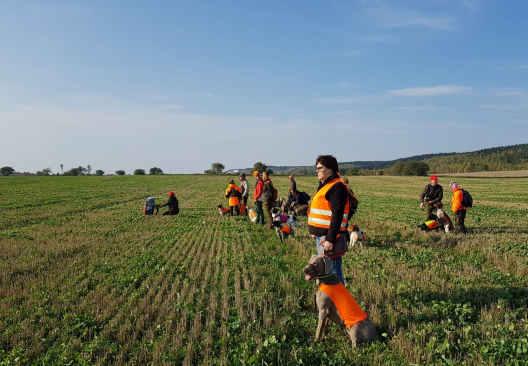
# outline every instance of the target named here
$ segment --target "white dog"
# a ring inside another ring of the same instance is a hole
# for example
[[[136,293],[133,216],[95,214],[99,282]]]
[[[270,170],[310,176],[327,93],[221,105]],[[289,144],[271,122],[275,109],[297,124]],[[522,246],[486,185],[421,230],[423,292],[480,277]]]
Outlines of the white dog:
[[[352,225],[349,229],[350,240],[349,243],[349,248],[355,247],[357,243],[362,249],[363,245],[363,242],[366,241],[366,236],[364,232],[356,225]]]

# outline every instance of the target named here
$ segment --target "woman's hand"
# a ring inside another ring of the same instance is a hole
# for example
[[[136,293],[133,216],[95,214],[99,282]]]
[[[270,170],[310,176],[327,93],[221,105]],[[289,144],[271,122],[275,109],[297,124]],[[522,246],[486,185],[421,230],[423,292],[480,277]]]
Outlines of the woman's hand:
[[[323,247],[325,251],[331,251],[333,249],[334,245],[334,244],[326,240],[322,243],[322,247]]]

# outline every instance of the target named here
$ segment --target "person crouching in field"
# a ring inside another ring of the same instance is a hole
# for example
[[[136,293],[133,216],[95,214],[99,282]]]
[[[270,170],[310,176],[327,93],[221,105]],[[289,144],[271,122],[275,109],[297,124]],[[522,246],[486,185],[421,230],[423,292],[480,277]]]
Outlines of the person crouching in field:
[[[256,222],[258,224],[264,225],[263,200],[262,196],[264,184],[260,171],[254,171],[253,174],[256,179],[255,185],[254,196],[254,202],[257,215]]]
[[[319,181],[319,185],[317,190],[311,201],[310,208],[308,214],[308,227],[310,234],[315,238],[317,254],[327,256],[331,259],[333,266],[333,271],[337,276],[340,282],[345,283],[342,268],[342,256],[346,253],[348,242],[348,217],[350,213],[350,204],[348,188],[339,176],[339,170],[336,158],[330,155],[321,155],[316,160],[316,173]]]
[[[249,192],[249,188],[245,173],[241,173],[239,177],[241,191],[242,189],[241,196],[240,213],[243,215],[247,215],[247,204]]]
[[[168,195],[169,197],[167,202],[159,207],[161,208],[166,206],[168,207],[168,211],[164,212],[163,215],[177,215],[179,212],[179,204],[174,192],[169,192]]]
[[[228,204],[232,216],[237,215],[239,215],[240,211],[240,201],[242,190],[235,184],[234,180],[230,180],[225,192],[225,196],[228,200]]]
[[[426,208],[426,220],[433,220],[436,218],[434,213],[438,209],[442,209],[443,188],[438,182],[438,177],[434,175],[430,177],[430,183],[426,185],[424,190],[420,196],[420,209]]]
[[[451,182],[450,186],[452,193],[451,206],[451,210],[455,215],[455,223],[456,221],[458,231],[466,234],[467,230],[465,226],[466,211],[466,207],[464,205],[464,193],[462,188],[455,182]]]
[[[144,215],[148,216],[153,215],[158,213],[159,209],[155,202],[155,198],[151,196],[149,196],[145,201],[143,212],[144,212]]]

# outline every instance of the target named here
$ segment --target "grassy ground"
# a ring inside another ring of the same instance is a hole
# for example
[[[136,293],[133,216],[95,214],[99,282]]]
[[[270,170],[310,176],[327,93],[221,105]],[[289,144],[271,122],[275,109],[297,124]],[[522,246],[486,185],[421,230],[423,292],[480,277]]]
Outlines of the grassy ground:
[[[344,271],[354,295],[368,310],[382,335],[377,343],[353,351],[336,326],[320,344],[312,344],[316,321],[313,302],[314,284],[303,280],[302,269],[314,248],[304,228],[283,246],[270,231],[251,225],[242,218],[220,218],[213,207],[221,203],[227,177],[183,176],[135,177],[12,177],[0,179],[0,365],[53,364],[212,364],[251,365],[282,364],[327,365],[446,364],[461,365],[528,364],[528,179],[456,179],[474,195],[475,207],[468,213],[469,236],[424,234],[414,228],[423,218],[416,198],[425,183],[424,179],[400,177],[351,177],[351,182],[360,199],[360,208],[354,221],[368,233],[369,246],[348,253],[344,260]],[[182,209],[179,217],[143,217],[140,213],[144,198],[151,193],[164,200],[167,191],[175,190]],[[314,178],[301,178],[298,187],[312,194],[316,182]],[[286,178],[274,178],[280,192],[286,192]]]

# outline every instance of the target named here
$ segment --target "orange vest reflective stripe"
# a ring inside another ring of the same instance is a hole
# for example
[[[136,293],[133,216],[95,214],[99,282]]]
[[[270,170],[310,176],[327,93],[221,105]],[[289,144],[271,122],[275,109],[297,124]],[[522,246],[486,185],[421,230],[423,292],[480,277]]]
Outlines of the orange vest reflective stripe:
[[[347,328],[349,328],[362,321],[367,319],[368,315],[355,300],[342,283],[331,285],[321,283],[319,286],[319,290],[326,294],[331,299],[335,306],[341,319]]]
[[[312,199],[308,215],[308,225],[317,228],[328,229],[330,228],[332,213],[329,201],[325,197],[328,191],[337,183],[344,183],[341,178],[335,178],[323,186],[315,195]],[[350,210],[350,205],[349,200],[347,200],[345,206],[343,217],[341,222],[340,231],[346,231],[348,224],[348,217]]]

